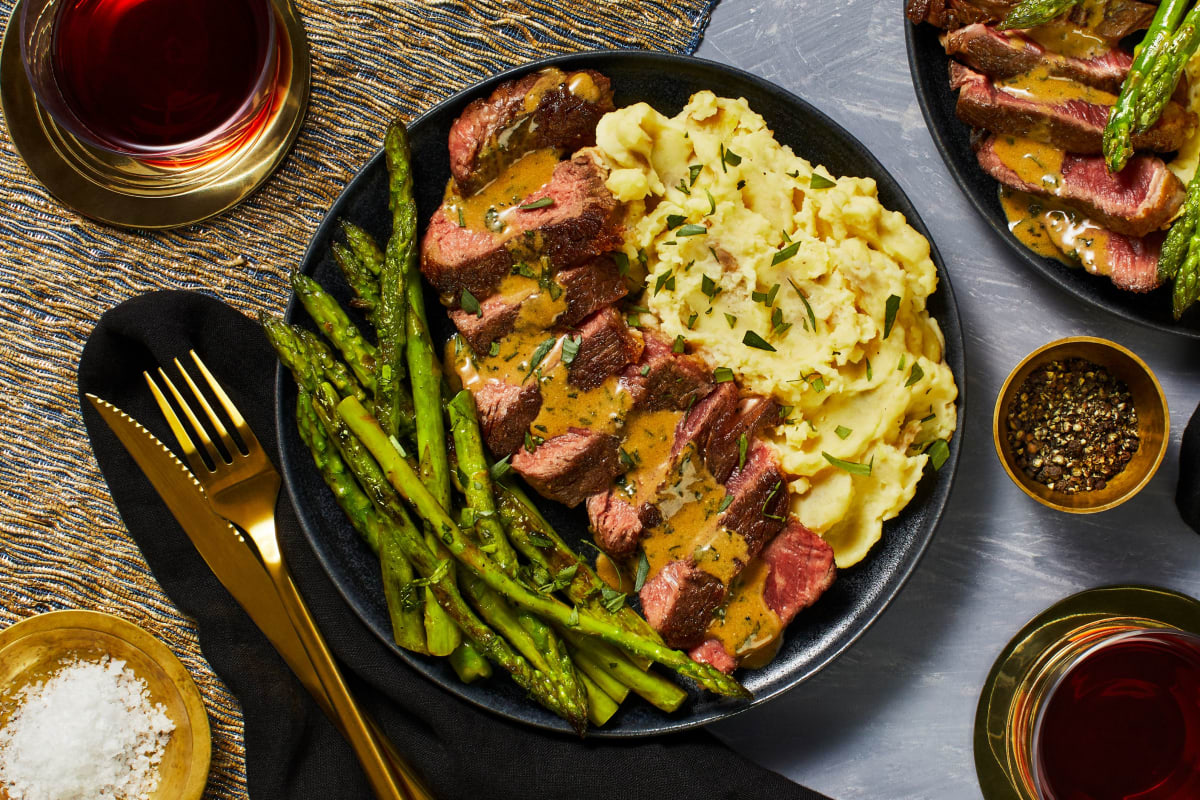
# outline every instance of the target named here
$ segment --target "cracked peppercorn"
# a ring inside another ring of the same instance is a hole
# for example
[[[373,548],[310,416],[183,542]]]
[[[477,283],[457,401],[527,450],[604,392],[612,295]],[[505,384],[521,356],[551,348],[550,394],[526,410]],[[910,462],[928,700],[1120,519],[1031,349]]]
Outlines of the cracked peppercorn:
[[[1137,415],[1128,387],[1101,366],[1081,358],[1071,358],[1047,363],[1029,375],[1010,401],[1007,410],[1007,443],[1019,468],[1033,480],[1053,490],[1068,494],[1102,489],[1125,468],[1138,448]]]

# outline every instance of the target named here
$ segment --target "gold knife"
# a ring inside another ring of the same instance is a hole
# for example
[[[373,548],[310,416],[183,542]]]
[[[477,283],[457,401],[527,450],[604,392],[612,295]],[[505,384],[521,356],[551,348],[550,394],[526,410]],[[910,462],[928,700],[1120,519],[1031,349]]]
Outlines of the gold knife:
[[[88,399],[149,480],[213,573],[263,633],[330,719],[337,723],[329,700],[313,666],[267,573],[248,543],[231,524],[211,510],[205,493],[188,468],[156,437],[133,418],[115,406],[90,393]],[[414,798],[432,798],[431,794],[369,716],[367,721]]]

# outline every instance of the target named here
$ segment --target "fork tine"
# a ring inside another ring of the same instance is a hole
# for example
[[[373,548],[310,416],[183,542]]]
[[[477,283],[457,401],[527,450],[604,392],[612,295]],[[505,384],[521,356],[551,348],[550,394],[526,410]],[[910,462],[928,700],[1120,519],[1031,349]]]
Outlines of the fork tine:
[[[194,350],[190,350],[190,354],[197,367],[204,377],[210,389],[222,406],[248,450],[262,449],[252,430],[227,394]]]
[[[193,411],[191,407],[161,367],[158,369],[160,379],[164,382],[189,421],[197,438],[199,439],[214,465],[228,462],[216,447],[202,424]],[[212,471],[206,466],[205,471]]]
[[[183,451],[185,457],[195,474],[200,475],[208,472],[209,470],[182,422],[149,371],[144,371],[143,375],[161,411]]]
[[[208,418],[231,459],[241,453],[241,448],[229,433],[224,424],[190,375],[184,368],[180,360],[176,357],[174,364],[186,382]]]

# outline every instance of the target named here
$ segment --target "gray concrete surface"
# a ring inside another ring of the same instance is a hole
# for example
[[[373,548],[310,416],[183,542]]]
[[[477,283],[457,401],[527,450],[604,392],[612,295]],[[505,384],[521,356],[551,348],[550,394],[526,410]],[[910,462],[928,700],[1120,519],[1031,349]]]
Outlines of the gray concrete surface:
[[[771,703],[713,727],[714,732],[748,756],[838,800],[968,800],[981,796],[975,777],[971,741],[977,694],[996,655],[1024,622],[1058,599],[1086,588],[1117,583],[1150,583],[1200,596],[1200,538],[1180,520],[1174,504],[1180,434],[1200,398],[1200,344],[1133,325],[1080,302],[1048,284],[1020,263],[974,213],[941,161],[917,105],[906,61],[901,1],[897,0],[722,0],[697,55],[738,66],[781,85],[814,103],[866,144],[901,183],[929,227],[951,275],[966,331],[968,412],[959,430],[967,442],[949,509],[918,571],[890,608],[855,646],[820,674]],[[1171,411],[1171,445],[1161,470],[1140,495],[1116,510],[1088,517],[1062,515],[1028,500],[1004,475],[991,441],[990,420],[995,397],[1007,373],[1027,353],[1048,341],[1074,334],[1101,335],[1126,345],[1148,362],[1164,386]]]

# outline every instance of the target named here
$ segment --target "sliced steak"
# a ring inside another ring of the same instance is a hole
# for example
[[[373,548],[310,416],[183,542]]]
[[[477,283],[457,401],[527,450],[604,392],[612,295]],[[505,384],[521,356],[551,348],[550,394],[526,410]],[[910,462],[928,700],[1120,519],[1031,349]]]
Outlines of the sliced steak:
[[[784,524],[788,507],[788,494],[785,476],[775,450],[756,440],[751,445],[744,465],[733,473],[726,482],[726,489],[732,499],[717,521],[719,525],[734,531],[747,541],[747,559],[752,559],[760,552],[764,544],[774,536]]]
[[[1048,237],[1067,256],[1079,262],[1090,273],[1109,277],[1118,288],[1134,292],[1147,292],[1159,287],[1158,262],[1161,245],[1165,237],[1161,232],[1141,238],[1130,237],[1096,228],[1089,231],[1087,236],[1080,236],[1075,226],[1060,224],[1044,216]]]
[[[593,152],[585,150],[557,165],[548,184],[522,200],[521,206],[549,198],[550,204],[526,210],[517,209],[501,232],[463,227],[448,204],[433,214],[422,243],[421,271],[450,305],[457,305],[463,290],[468,290],[478,299],[492,294],[517,260],[540,258],[554,271],[575,265],[618,247],[623,237],[617,202],[605,186],[607,171]]]
[[[1087,58],[1077,58],[1054,53],[1016,31],[1003,32],[990,25],[977,23],[942,34],[940,38],[946,53],[964,62],[976,70],[994,78],[1012,77],[1039,68],[1045,69],[1050,75],[1074,80],[1080,83],[1116,94],[1120,91],[1121,84],[1132,63],[1132,56],[1118,47],[1112,45],[1103,53]]]
[[[743,453],[742,439],[746,441],[746,462],[750,459],[749,450],[754,447],[755,437],[764,429],[778,424],[780,420],[780,405],[772,398],[753,396],[741,401],[736,413],[723,418],[721,425],[713,429],[704,452],[708,468],[719,482],[726,482],[738,466]]]
[[[1100,37],[1115,41],[1148,27],[1156,10],[1157,5],[1134,0],[1102,0],[1101,14],[1096,14],[1097,3],[1079,3],[1067,13],[1067,21],[1079,28],[1089,30]],[[926,22],[943,29],[954,29],[975,23],[996,23],[1002,21],[1019,0],[909,0],[906,6],[906,15],[915,24]]]
[[[571,384],[585,391],[599,386],[609,377],[616,374],[640,356],[642,348],[642,340],[627,324],[621,313],[614,306],[607,306],[589,317],[581,323],[578,334],[580,343],[575,356],[568,367],[568,379]]]
[[[532,381],[519,386],[496,380],[489,380],[473,392],[484,437],[491,452],[498,458],[512,454],[524,446],[526,434],[541,409],[542,398],[536,382]]]
[[[611,487],[606,491],[593,495],[587,499],[586,508],[596,544],[608,554],[617,558],[624,558],[634,555],[645,531],[660,523],[662,518],[658,508],[650,503],[643,503],[636,508],[619,488]]]
[[[643,331],[644,347],[640,361],[626,369],[622,374],[621,383],[633,398],[635,407],[650,410],[687,409],[712,389],[711,372],[700,358],[687,354],[672,353],[672,343],[653,331]]]
[[[677,456],[688,444],[693,444],[707,464],[710,460],[709,444],[713,433],[728,426],[737,414],[740,400],[737,385],[730,380],[719,384],[702,399],[695,403],[677,426],[671,453],[672,457]]]
[[[487,99],[477,99],[467,106],[451,127],[448,140],[451,172],[463,195],[472,194],[494,179],[504,168],[529,151],[546,147],[569,152],[594,144],[595,130],[600,117],[614,108],[609,78],[591,69],[567,73],[552,67],[500,84]]]
[[[671,648],[685,648],[693,646],[701,641],[715,611],[724,600],[726,588],[720,580],[687,560],[678,560],[670,563],[644,584],[639,594],[645,618]]]
[[[800,611],[812,605],[833,582],[836,576],[833,550],[823,539],[808,529],[794,517],[790,517],[785,528],[763,549],[762,558],[768,565],[768,572],[763,592],[764,601],[779,617],[783,625],[789,624]]]
[[[956,106],[957,117],[971,126],[994,132],[1028,137],[1047,142],[1071,153],[1093,155],[1102,153],[1102,134],[1107,121],[1110,105],[1088,102],[1077,99],[1047,100],[1026,96],[1022,92],[998,86],[988,76],[953,61],[950,65],[951,88],[960,90]],[[1159,121],[1147,132],[1131,136],[1135,149],[1168,152],[1177,150],[1187,138],[1195,124],[1195,115],[1171,100],[1167,104]]]
[[[707,639],[701,644],[689,650],[689,656],[692,660],[709,665],[727,674],[732,673],[738,665],[736,658],[728,653],[720,641],[716,639]]]
[[[519,449],[512,458],[511,465],[540,495],[572,507],[577,506],[589,496],[606,490],[611,482],[622,470],[618,455],[619,439],[615,436],[579,428],[570,428],[567,432],[547,440],[531,452],[524,448]]]
[[[562,297],[566,307],[555,320],[555,326],[572,327],[594,312],[625,297],[627,287],[611,256],[606,254],[580,265],[559,271],[553,279],[562,290]],[[522,286],[516,291],[494,294],[481,302],[479,313],[472,313],[460,308],[449,311],[451,319],[476,352],[484,353],[493,342],[508,335],[513,331],[526,303],[541,291],[536,279],[522,279]]]
[[[1113,175],[1108,172],[1103,156],[1064,154],[1057,174],[1036,183],[1024,179],[1010,165],[1006,164],[997,148],[997,137],[990,136],[977,141],[975,146],[977,158],[984,171],[1006,186],[1034,194],[1056,198],[1108,229],[1128,236],[1141,237],[1164,226],[1177,212],[1185,196],[1184,186],[1160,158],[1146,154],[1133,155],[1120,173]]]
[[[576,325],[598,309],[616,302],[626,296],[628,288],[611,254],[605,254],[584,264],[558,272],[555,279],[564,290],[563,295],[567,308],[558,316],[557,324],[569,327]]]

